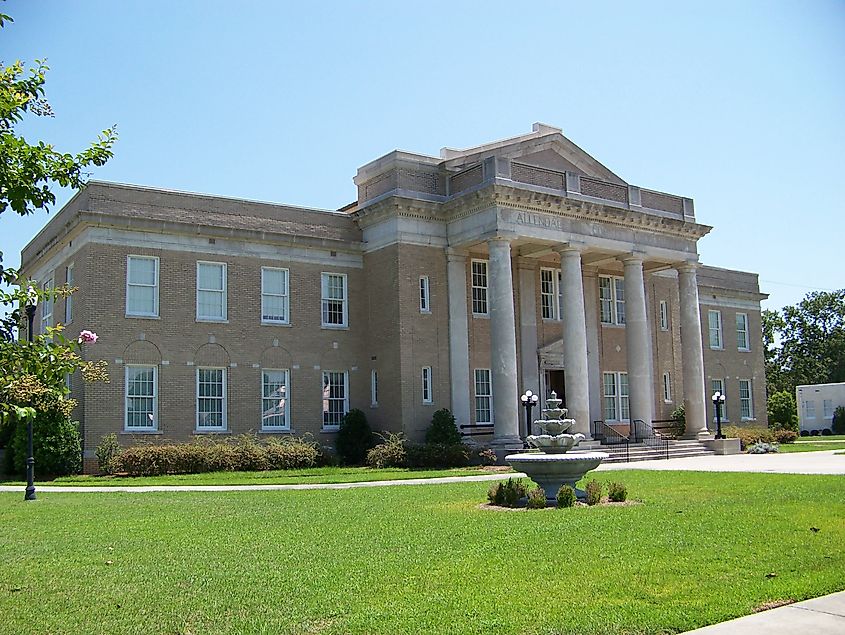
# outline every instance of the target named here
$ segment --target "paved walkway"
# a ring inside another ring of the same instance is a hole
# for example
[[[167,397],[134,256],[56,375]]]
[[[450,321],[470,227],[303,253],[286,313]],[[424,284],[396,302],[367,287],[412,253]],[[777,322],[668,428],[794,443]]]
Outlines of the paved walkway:
[[[822,597],[804,601],[687,632],[686,635],[793,635],[797,633],[804,635],[833,635],[845,633],[845,591]]]

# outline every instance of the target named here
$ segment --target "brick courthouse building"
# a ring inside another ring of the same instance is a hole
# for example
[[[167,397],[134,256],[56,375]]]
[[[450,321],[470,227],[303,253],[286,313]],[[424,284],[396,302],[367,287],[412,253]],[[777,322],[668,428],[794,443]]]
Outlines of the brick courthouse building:
[[[449,408],[479,441],[508,446],[526,434],[518,402],[522,390],[562,394],[581,431],[589,435],[590,422],[600,420],[624,429],[629,420],[665,420],[678,405],[686,404],[688,437],[705,436],[714,416],[708,395],[717,388],[728,395],[725,415],[730,422],[765,421],[765,391],[757,275],[699,265],[696,242],[712,229],[696,222],[692,200],[628,184],[551,127],[536,123],[530,134],[465,150],[443,149],[440,158],[394,151],[357,170],[358,201],[334,212],[93,181],[60,210],[22,252],[23,272],[45,286],[78,286],[71,299],[42,304],[38,320],[94,330],[101,338],[88,354],[108,361],[111,383],[86,385],[77,377],[70,378],[89,460],[103,435],[116,431],[124,444],[142,436],[185,442],[201,434],[310,434],[329,445],[345,411],[363,409],[374,429],[396,430],[418,439],[438,408]]]

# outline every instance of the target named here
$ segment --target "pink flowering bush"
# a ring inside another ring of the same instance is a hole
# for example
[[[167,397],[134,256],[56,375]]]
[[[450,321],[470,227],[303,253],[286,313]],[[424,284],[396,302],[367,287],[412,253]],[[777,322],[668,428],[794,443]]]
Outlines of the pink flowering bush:
[[[79,344],[86,343],[95,343],[98,338],[97,334],[89,330],[82,330],[77,341]]]

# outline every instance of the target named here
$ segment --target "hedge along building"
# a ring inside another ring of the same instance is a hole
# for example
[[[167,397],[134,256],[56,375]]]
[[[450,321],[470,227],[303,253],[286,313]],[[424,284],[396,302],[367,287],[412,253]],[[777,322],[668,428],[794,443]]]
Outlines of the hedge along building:
[[[717,387],[727,394],[726,419],[766,421],[758,276],[699,265],[696,242],[712,229],[695,221],[692,200],[629,185],[550,126],[536,124],[530,134],[466,150],[443,149],[439,158],[394,151],[357,170],[358,201],[334,212],[99,182],[89,182],[22,251],[23,272],[46,287],[67,283],[79,288],[69,300],[42,304],[38,322],[96,330],[101,340],[88,352],[110,362],[111,384],[86,385],[71,377],[88,459],[104,434],[117,432],[125,444],[143,436],[180,441],[214,434],[310,434],[329,445],[345,411],[363,409],[374,429],[403,431],[411,438],[420,438],[438,408],[448,407],[476,440],[501,446],[516,445],[525,433],[518,402],[521,390],[561,394],[582,432],[589,436],[591,421],[601,420],[625,429],[631,420],[665,420],[678,405],[686,405],[688,437],[708,435],[709,393]]]

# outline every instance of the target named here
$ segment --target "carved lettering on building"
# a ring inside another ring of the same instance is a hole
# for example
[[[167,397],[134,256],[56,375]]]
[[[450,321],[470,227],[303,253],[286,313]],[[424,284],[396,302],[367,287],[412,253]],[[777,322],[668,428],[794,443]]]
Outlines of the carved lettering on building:
[[[527,226],[532,226],[563,231],[564,228],[562,219],[549,216],[548,215],[524,212],[519,212],[515,214],[514,223]]]

